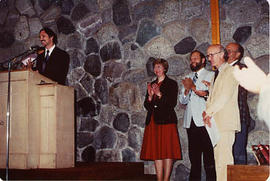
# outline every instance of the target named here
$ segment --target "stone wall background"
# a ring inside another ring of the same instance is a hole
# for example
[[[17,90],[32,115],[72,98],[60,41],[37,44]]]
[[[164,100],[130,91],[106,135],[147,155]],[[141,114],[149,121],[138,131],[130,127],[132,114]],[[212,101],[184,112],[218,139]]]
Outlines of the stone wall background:
[[[168,75],[177,81],[181,89],[180,81],[189,71],[189,53],[195,49],[205,52],[211,41],[210,0],[71,0],[0,0],[0,62],[4,62],[10,58],[23,52],[33,45],[40,45],[38,35],[41,28],[46,25],[57,32],[59,41],[58,46],[69,53],[71,60],[67,84],[75,88],[76,92],[76,160],[80,162],[139,162],[140,147],[142,142],[146,112],[142,105],[146,91],[146,82],[153,80],[152,57],[162,57],[167,59],[169,63]],[[245,55],[252,57],[265,72],[269,74],[269,3],[265,0],[220,0],[220,18],[221,44],[225,45],[233,40],[242,44],[245,49]],[[258,96],[250,93],[248,98],[253,121],[250,130],[248,144],[248,159],[250,164],[256,164],[250,145],[258,143],[269,144],[269,132],[265,124],[257,118],[256,109]],[[188,159],[186,131],[182,127],[184,106],[178,104],[176,108],[179,121],[179,130],[183,156],[183,160],[175,162],[171,180],[187,180],[190,164]],[[154,173],[153,162],[145,162],[145,173]],[[1,64],[1,70],[6,69],[6,65]]]

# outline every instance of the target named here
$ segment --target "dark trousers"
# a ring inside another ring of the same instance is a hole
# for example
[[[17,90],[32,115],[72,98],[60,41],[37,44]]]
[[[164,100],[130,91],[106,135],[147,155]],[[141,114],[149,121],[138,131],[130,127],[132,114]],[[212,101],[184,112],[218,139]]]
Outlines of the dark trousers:
[[[233,150],[234,164],[247,164],[247,153],[246,149],[247,143],[248,131],[247,127],[248,128],[245,122],[241,122],[241,132],[237,133],[236,133],[235,137],[235,141],[233,146]]]
[[[189,127],[187,130],[188,138],[188,142],[189,156],[191,164],[191,170],[189,180],[193,180],[192,181],[196,180],[200,181],[201,179],[201,170],[202,162],[201,164],[202,156],[203,154],[203,162],[205,170],[206,176],[206,180],[209,181],[215,181],[216,179],[215,163],[214,158],[213,147],[210,139],[206,129],[203,125],[203,127],[197,127],[194,123],[192,118],[190,129]]]

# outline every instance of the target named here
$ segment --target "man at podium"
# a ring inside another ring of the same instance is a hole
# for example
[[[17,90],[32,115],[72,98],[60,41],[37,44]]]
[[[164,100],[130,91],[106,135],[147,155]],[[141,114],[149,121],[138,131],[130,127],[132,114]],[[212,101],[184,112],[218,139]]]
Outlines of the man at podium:
[[[57,36],[50,28],[44,27],[46,28],[41,29],[39,34],[39,38],[43,47],[40,52],[38,50],[38,55],[36,59],[36,67],[31,68],[34,70],[38,70],[39,73],[55,81],[60,84],[65,85],[67,75],[69,67],[70,58],[67,52],[61,49],[56,46],[57,42]]]

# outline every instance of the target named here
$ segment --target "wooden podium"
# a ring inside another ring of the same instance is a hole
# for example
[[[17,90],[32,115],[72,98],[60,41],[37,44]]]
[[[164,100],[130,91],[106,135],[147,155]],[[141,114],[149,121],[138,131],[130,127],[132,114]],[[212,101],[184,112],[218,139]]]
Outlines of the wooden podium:
[[[70,87],[60,85],[45,77],[36,72],[30,71],[12,71],[11,76],[10,107],[10,125],[9,168],[23,169],[38,168],[65,168],[74,166],[74,107],[74,89]],[[0,168],[6,168],[6,123],[8,84],[8,73],[3,71],[0,75],[0,103],[1,107],[0,112]],[[41,86],[40,81],[44,81],[47,83],[42,85]]]

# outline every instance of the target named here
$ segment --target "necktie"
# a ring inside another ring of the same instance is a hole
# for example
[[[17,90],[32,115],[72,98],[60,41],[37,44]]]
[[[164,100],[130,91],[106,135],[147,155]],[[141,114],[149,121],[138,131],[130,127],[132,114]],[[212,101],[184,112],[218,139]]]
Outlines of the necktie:
[[[196,71],[192,79],[193,83],[195,84],[198,78],[198,73]],[[190,99],[190,98],[192,90],[190,90],[189,95],[189,101]]]
[[[44,60],[42,64],[42,72],[44,72],[46,67],[46,63],[48,62],[49,56],[49,50],[47,50],[46,53]]]
[[[215,72],[214,81],[214,83],[216,79],[219,73],[219,72],[218,68]]]
[[[192,81],[193,79],[194,84],[195,84],[198,78],[198,73],[196,71],[195,76],[194,74]]]
[[[49,58],[49,50],[47,50],[45,58],[46,63],[47,62]]]

